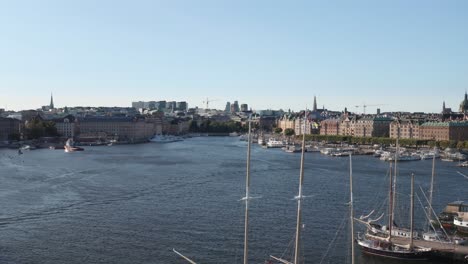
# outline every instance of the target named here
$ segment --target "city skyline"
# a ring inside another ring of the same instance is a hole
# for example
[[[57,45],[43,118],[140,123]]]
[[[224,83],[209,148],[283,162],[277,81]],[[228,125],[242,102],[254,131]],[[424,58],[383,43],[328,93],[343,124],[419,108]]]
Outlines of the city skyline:
[[[187,101],[190,107],[204,107],[203,102],[207,97],[214,100],[209,107],[223,110],[227,101],[247,103],[254,110],[268,109],[299,110],[312,106],[314,94],[318,100],[318,107],[340,111],[346,107],[351,111],[362,112],[355,105],[380,105],[381,111],[441,112],[443,100],[447,107],[457,110],[468,84],[468,49],[468,33],[464,28],[468,21],[464,11],[468,6],[466,1],[453,1],[441,3],[433,1],[393,1],[389,3],[378,3],[371,1],[342,2],[338,5],[331,3],[248,1],[225,2],[219,1],[200,1],[196,3],[184,1],[157,2],[147,1],[126,2],[122,1],[82,1],[73,3],[22,1],[6,3],[0,12],[0,54],[2,61],[0,68],[0,108],[16,110],[35,109],[48,104],[51,91],[54,95],[56,106],[130,106],[132,101],[163,100]],[[367,112],[374,113],[377,107],[368,107]]]
[[[342,99],[349,100],[354,98],[357,104],[353,104],[349,103],[341,107],[337,103],[333,104],[327,104],[322,101],[322,98],[317,96],[317,103],[318,109],[324,108],[328,110],[337,111],[343,111],[346,107],[350,112],[363,113],[363,106],[366,105],[366,114],[375,114],[379,108],[383,112],[414,112],[441,113],[444,101],[446,108],[452,109],[452,111],[458,111],[460,103],[462,102],[464,94],[463,94],[452,100],[456,102],[446,100],[442,100],[434,107],[435,111],[425,111],[418,109],[414,110],[398,109],[388,103],[389,97],[399,101],[405,101],[410,104],[412,100],[417,100],[417,98],[400,98],[397,96],[387,96],[384,104],[375,104],[377,98],[373,101],[358,101],[363,98],[356,96],[347,96]],[[122,98],[119,104],[106,103],[99,98],[89,101],[94,103],[81,103],[73,104],[74,101],[66,100],[71,105],[60,101],[64,98],[54,95],[53,93],[55,108],[74,107],[132,107],[132,102],[145,101],[183,101],[187,102],[189,108],[206,108],[206,98],[199,97],[201,101],[197,105],[183,98],[179,99],[169,98],[141,98],[127,102],[128,98]],[[296,112],[306,109],[312,109],[313,105],[314,95],[310,98],[301,98],[297,97],[296,100],[305,103],[299,104],[294,104],[289,107],[285,104],[270,104],[266,100],[262,105],[266,107],[257,107],[253,106],[247,101],[243,101],[236,99],[226,99],[227,101],[211,98],[207,98],[210,100],[209,107],[211,109],[224,110],[228,101],[232,104],[236,100],[240,104],[247,103],[249,110],[282,110],[286,111],[290,110]],[[15,111],[39,109],[44,106],[48,106],[50,101],[50,94],[46,97],[36,97],[31,100],[32,107],[25,107],[13,108],[8,105],[0,105],[0,109]],[[340,97],[334,96],[328,96],[326,100],[334,100]],[[38,103],[39,99],[44,99],[49,100],[46,102]],[[431,96],[435,100],[439,100],[439,96]]]

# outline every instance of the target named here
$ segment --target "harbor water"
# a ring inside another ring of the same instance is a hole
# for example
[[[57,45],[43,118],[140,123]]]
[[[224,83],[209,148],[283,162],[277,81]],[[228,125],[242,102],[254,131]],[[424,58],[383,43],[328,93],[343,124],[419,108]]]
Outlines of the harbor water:
[[[82,152],[66,153],[62,150],[43,149],[24,152],[23,156],[12,150],[0,149],[0,263],[187,263],[171,251],[174,248],[201,264],[242,263],[244,211],[243,202],[245,184],[247,143],[231,137],[200,137],[167,144],[150,143],[146,144],[87,147]],[[258,198],[250,201],[250,263],[264,263],[272,255],[290,258],[296,223],[296,202],[293,197],[297,194],[300,160],[300,153],[286,153],[279,149],[264,149],[255,144],[252,149],[251,172],[251,195]],[[304,190],[302,255],[305,263],[350,263],[349,206],[349,159],[325,156],[318,153],[306,153]],[[357,217],[376,211],[371,218],[377,218],[379,213],[386,211],[389,164],[369,156],[353,156],[355,211]],[[424,208],[426,204],[421,190],[428,191],[430,183],[432,160],[399,163],[398,187],[397,223],[402,226],[408,225],[409,191],[410,174],[415,173],[417,190],[416,208],[417,228],[425,228]],[[457,168],[455,163],[436,161],[436,177],[433,207],[439,213],[449,201],[468,200],[468,181],[456,172],[468,172],[465,168]],[[364,256],[357,249],[357,263],[393,264],[401,262]],[[449,259],[440,261],[418,263],[450,263]],[[362,226],[356,225],[356,232],[362,232]]]

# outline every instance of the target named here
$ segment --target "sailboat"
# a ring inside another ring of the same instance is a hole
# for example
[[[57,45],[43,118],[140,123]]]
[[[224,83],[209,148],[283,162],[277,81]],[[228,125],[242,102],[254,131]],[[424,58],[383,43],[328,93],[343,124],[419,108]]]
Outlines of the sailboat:
[[[411,179],[411,210],[410,241],[408,245],[402,245],[392,242],[392,234],[391,230],[392,224],[389,223],[389,228],[388,237],[383,238],[383,237],[371,234],[368,232],[365,236],[357,238],[357,243],[361,248],[363,252],[368,254],[391,258],[402,259],[425,259],[429,258],[432,250],[430,248],[418,247],[414,246],[413,240],[414,240],[413,234],[414,224],[414,174],[412,174]],[[393,217],[389,217],[390,219]]]
[[[393,224],[395,193],[395,181],[392,177],[392,173],[390,171],[389,205],[388,230],[383,230],[375,233],[375,228],[368,228],[366,234],[357,238],[357,243],[361,248],[362,252],[367,254],[399,259],[428,259],[432,251],[430,248],[418,247],[414,246],[413,242],[415,234],[414,231],[414,173],[411,177],[411,193],[410,216],[409,244],[405,245],[396,244],[392,240],[392,236],[395,234],[392,232]],[[397,150],[395,156],[398,154],[399,149],[398,138],[397,139]],[[359,222],[363,222],[362,220],[356,218]],[[396,163],[395,165],[395,177],[396,175]],[[370,227],[368,223],[364,222],[369,227]],[[395,161],[399,159],[396,156]]]
[[[250,194],[250,170],[251,148],[252,141],[251,128],[251,121],[249,120],[248,144],[247,153],[247,157],[246,168],[247,166],[246,175],[246,181],[245,196],[240,200],[245,202],[245,218],[244,223],[245,221],[244,228],[244,247],[243,264],[248,264],[248,245],[249,239],[248,241],[249,227],[249,200],[254,199]],[[196,262],[177,251],[177,250],[173,249],[174,254],[175,253],[188,262],[192,264],[197,264]]]

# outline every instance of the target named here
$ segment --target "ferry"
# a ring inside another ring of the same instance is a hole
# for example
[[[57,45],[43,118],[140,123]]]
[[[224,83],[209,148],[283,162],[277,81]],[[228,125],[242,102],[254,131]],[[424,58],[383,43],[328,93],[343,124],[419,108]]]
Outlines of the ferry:
[[[267,147],[270,148],[281,148],[285,146],[284,142],[282,141],[271,138],[270,138],[267,143]]]

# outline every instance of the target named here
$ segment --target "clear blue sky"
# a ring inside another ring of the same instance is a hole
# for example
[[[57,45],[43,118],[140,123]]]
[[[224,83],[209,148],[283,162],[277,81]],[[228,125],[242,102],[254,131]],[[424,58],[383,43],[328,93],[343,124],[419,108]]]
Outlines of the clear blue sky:
[[[278,108],[298,110],[312,104],[313,96],[317,94],[319,106],[337,110],[362,104],[383,104],[382,110],[394,110],[440,112],[443,99],[448,107],[457,108],[468,86],[468,1],[403,0],[399,1],[333,1],[217,0],[119,1],[115,0],[37,1],[0,1],[0,108],[17,109],[35,108],[48,104],[50,92],[54,93],[56,106],[92,105],[125,106],[136,100],[187,100],[190,106],[201,106],[205,96],[215,100],[210,106],[223,109],[226,101],[248,103],[253,109]],[[373,112],[376,107],[369,107],[368,111]]]

